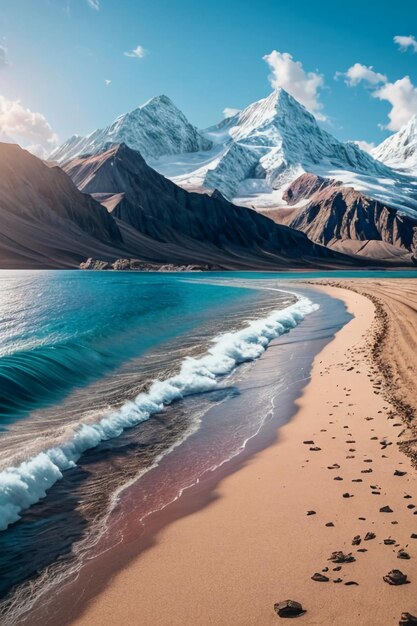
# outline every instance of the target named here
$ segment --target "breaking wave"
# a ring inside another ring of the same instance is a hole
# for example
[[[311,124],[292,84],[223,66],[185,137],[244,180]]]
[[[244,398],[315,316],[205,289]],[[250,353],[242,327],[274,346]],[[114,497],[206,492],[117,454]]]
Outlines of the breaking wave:
[[[274,311],[265,318],[252,321],[241,330],[220,335],[212,340],[212,344],[205,355],[199,358],[187,357],[182,363],[179,373],[163,381],[156,380],[146,392],[141,393],[132,401],[128,401],[120,408],[105,416],[96,423],[81,423],[74,429],[66,442],[58,446],[51,447],[15,467],[10,467],[0,472],[0,530],[4,530],[11,524],[19,520],[21,512],[45,497],[48,489],[62,477],[62,472],[74,466],[84,452],[95,447],[102,441],[117,437],[126,429],[137,425],[173,402],[190,395],[210,391],[216,388],[220,378],[230,373],[239,364],[256,359],[264,352],[270,342],[297,325],[310,313],[318,309],[319,305],[312,303],[307,297],[299,297],[296,303],[284,309]]]

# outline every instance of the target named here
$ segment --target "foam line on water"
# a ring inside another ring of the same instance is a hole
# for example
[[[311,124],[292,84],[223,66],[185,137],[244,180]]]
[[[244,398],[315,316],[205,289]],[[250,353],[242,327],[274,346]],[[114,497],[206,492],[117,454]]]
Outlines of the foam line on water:
[[[179,373],[165,380],[156,380],[146,392],[141,393],[132,401],[128,401],[117,410],[110,413],[95,423],[81,423],[73,430],[65,443],[49,448],[17,466],[7,468],[0,473],[0,530],[4,530],[20,518],[20,513],[46,496],[47,490],[62,477],[63,471],[75,466],[82,454],[86,451],[97,446],[100,442],[119,436],[125,429],[134,427],[173,402],[190,395],[210,391],[216,388],[220,378],[228,374],[239,364],[259,358],[272,340],[293,328],[304,319],[306,315],[318,309],[319,305],[313,303],[305,296],[298,296],[297,302],[283,309],[274,311],[266,317],[249,322],[247,326],[237,331],[225,333],[214,338],[206,354],[199,358],[187,357],[182,363]]]

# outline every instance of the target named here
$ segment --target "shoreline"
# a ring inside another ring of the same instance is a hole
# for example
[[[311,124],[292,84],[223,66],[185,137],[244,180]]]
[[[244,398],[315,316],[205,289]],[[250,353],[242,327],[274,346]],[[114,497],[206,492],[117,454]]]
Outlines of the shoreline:
[[[315,358],[311,380],[298,402],[297,416],[280,429],[279,441],[248,459],[238,471],[225,477],[216,488],[217,497],[203,507],[190,507],[189,498],[183,496],[177,505],[183,508],[183,516],[158,531],[158,542],[116,573],[106,589],[89,603],[86,609],[72,624],[112,624],[117,613],[117,620],[134,624],[139,614],[145,624],[269,624],[278,619],[273,609],[274,602],[290,598],[302,602],[307,611],[302,621],[307,624],[397,624],[402,611],[417,612],[417,603],[413,598],[412,561],[397,559],[392,547],[384,545],[383,539],[391,535],[410,553],[412,559],[417,557],[417,543],[410,539],[417,522],[404,499],[404,490],[413,493],[412,470],[408,459],[392,444],[382,456],[378,443],[382,437],[392,438],[392,423],[387,422],[389,403],[373,388],[369,377],[371,364],[363,360],[364,348],[358,347],[369,330],[374,314],[374,304],[363,296],[346,290],[342,297],[356,315]],[[335,549],[355,553],[356,562],[343,565],[339,577],[343,577],[340,585],[311,581],[311,575],[333,565],[326,560]],[[412,584],[394,588],[382,581],[382,576],[395,567],[409,574]],[[350,544],[353,536],[375,531],[376,538],[366,543],[367,553],[360,553]],[[365,459],[348,452],[348,445],[364,448],[359,456],[369,456],[373,464],[364,465]],[[337,462],[342,467],[337,470],[345,482],[332,481],[334,472],[326,468]],[[349,372],[346,366],[346,351],[351,352],[353,342],[355,365]],[[311,452],[301,441],[311,438],[321,450]],[[340,287],[317,287],[340,298]],[[379,513],[378,508],[388,504],[394,509],[394,514]],[[393,476],[394,466],[408,472],[402,477]],[[331,412],[323,401],[325,396],[336,406]],[[345,586],[348,577],[360,584]],[[333,420],[330,415],[340,409],[341,415]],[[346,611],[345,602],[354,602],[354,607]],[[379,493],[374,495],[369,492],[371,483]],[[373,420],[366,419],[368,412],[376,413]],[[342,498],[346,489],[354,497]],[[308,509],[317,511],[315,515],[306,516]],[[340,439],[346,438],[357,443],[347,444]],[[367,612],[374,610],[373,622]],[[341,422],[350,427],[343,432]],[[333,520],[334,528],[324,525]],[[361,472],[372,467],[373,473]],[[303,480],[293,481],[298,474]]]
[[[225,404],[216,405],[208,411],[196,433],[162,460],[158,466],[130,485],[122,494],[108,522],[105,536],[84,563],[76,580],[61,580],[60,590],[55,590],[51,579],[52,586],[45,585],[42,595],[36,599],[32,609],[19,617],[19,624],[69,624],[89,602],[105,588],[116,570],[121,570],[138,554],[151,548],[158,540],[158,533],[165,525],[206,505],[216,498],[216,487],[224,477],[244,466],[249,458],[277,440],[280,425],[290,419],[295,411],[295,402],[309,378],[313,358],[349,318],[341,301],[301,286],[295,290],[321,304],[315,316],[307,316],[304,322],[272,342],[266,352],[237,377],[235,391]],[[259,418],[266,422],[257,433],[253,433],[242,451],[230,458],[221,441],[231,441],[230,436],[240,424],[251,422],[257,425]],[[143,520],[143,506],[154,506],[155,496],[159,502],[162,493],[172,494],[171,484],[180,488],[183,496],[165,500],[165,504]],[[214,471],[206,464],[214,461],[207,445],[214,445],[224,460],[220,465],[213,465]],[[188,481],[189,470],[195,463],[197,468],[193,473],[197,480]],[[268,397],[273,398],[278,410],[270,412]],[[200,458],[208,471],[201,472]]]

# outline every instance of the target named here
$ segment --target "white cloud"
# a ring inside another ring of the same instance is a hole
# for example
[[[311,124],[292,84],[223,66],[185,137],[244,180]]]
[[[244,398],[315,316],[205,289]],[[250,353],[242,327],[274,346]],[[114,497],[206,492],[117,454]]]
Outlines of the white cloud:
[[[355,140],[355,141],[350,142],[355,144],[364,151],[370,154],[375,147],[375,144],[371,142],[368,142],[364,140]]]
[[[5,45],[1,44],[3,45],[0,45],[0,68],[9,65],[8,56],[8,51]]]
[[[0,95],[0,135],[16,142],[28,148],[35,147],[39,151],[40,147],[47,151],[51,151],[58,141],[58,137],[44,116],[38,112],[34,112],[29,109],[24,107],[19,100],[13,101],[8,99]]]
[[[396,131],[406,124],[413,115],[417,113],[417,89],[411,81],[408,75],[394,82],[389,82],[387,76],[374,71],[372,66],[366,66],[359,63],[356,63],[344,73],[337,73],[336,77],[339,76],[345,76],[345,82],[350,88],[358,85],[363,81],[371,90],[371,95],[379,100],[388,102],[391,106],[390,112],[388,113],[389,121],[386,126],[380,126],[389,130]]]
[[[319,99],[319,91],[324,85],[324,80],[321,74],[314,72],[306,72],[303,67],[301,61],[294,61],[292,55],[288,53],[282,53],[274,50],[269,54],[262,57],[268,64],[272,71],[269,77],[270,84],[275,89],[281,87],[302,104],[319,120],[325,120],[326,118],[321,112],[323,106]]]
[[[135,48],[129,51],[124,52],[124,56],[132,58],[141,58],[145,57],[148,53],[149,52],[140,45],[137,45]]]
[[[417,113],[417,89],[410,80],[409,75],[403,78],[398,80],[393,83],[387,83],[372,93],[373,97],[390,103],[392,107],[388,115],[390,122],[385,126],[389,130],[396,131],[409,121],[412,116]]]
[[[223,111],[223,115],[225,119],[230,117],[234,116],[240,112],[240,109],[230,107],[226,107]]]
[[[373,66],[366,66],[360,63],[356,63],[348,69],[345,73],[337,72],[335,76],[336,80],[340,76],[345,76],[345,83],[350,87],[356,86],[363,81],[364,82],[370,85],[376,85],[387,82],[387,77],[383,74],[374,71]]]
[[[105,79],[105,85],[108,86],[110,85],[112,81],[109,79]]]
[[[100,9],[100,0],[87,0],[87,3],[90,8],[97,11]]]
[[[394,41],[399,47],[402,52],[406,52],[410,47],[413,53],[417,53],[417,41],[413,35],[405,36],[401,36],[397,35],[394,37]]]

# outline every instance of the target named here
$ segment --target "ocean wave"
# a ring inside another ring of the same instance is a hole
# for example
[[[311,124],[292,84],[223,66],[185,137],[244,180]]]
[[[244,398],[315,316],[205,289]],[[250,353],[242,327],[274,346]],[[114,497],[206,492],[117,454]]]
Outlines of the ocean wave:
[[[4,530],[11,524],[19,520],[21,512],[45,497],[48,489],[61,478],[64,471],[74,466],[84,452],[97,446],[100,442],[117,437],[126,429],[136,426],[175,401],[190,395],[211,391],[217,387],[220,378],[231,372],[239,364],[259,358],[272,340],[293,328],[303,320],[305,316],[319,308],[307,298],[299,296],[297,302],[287,308],[273,311],[267,317],[249,322],[247,326],[237,331],[225,333],[214,338],[211,346],[205,355],[199,358],[188,357],[182,362],[179,373],[163,381],[157,380],[152,384],[147,392],[140,393],[133,401],[126,402],[122,407],[104,417],[96,423],[80,423],[71,433],[67,441],[58,446],[49,448],[17,466],[8,468],[0,472],[0,530]]]

